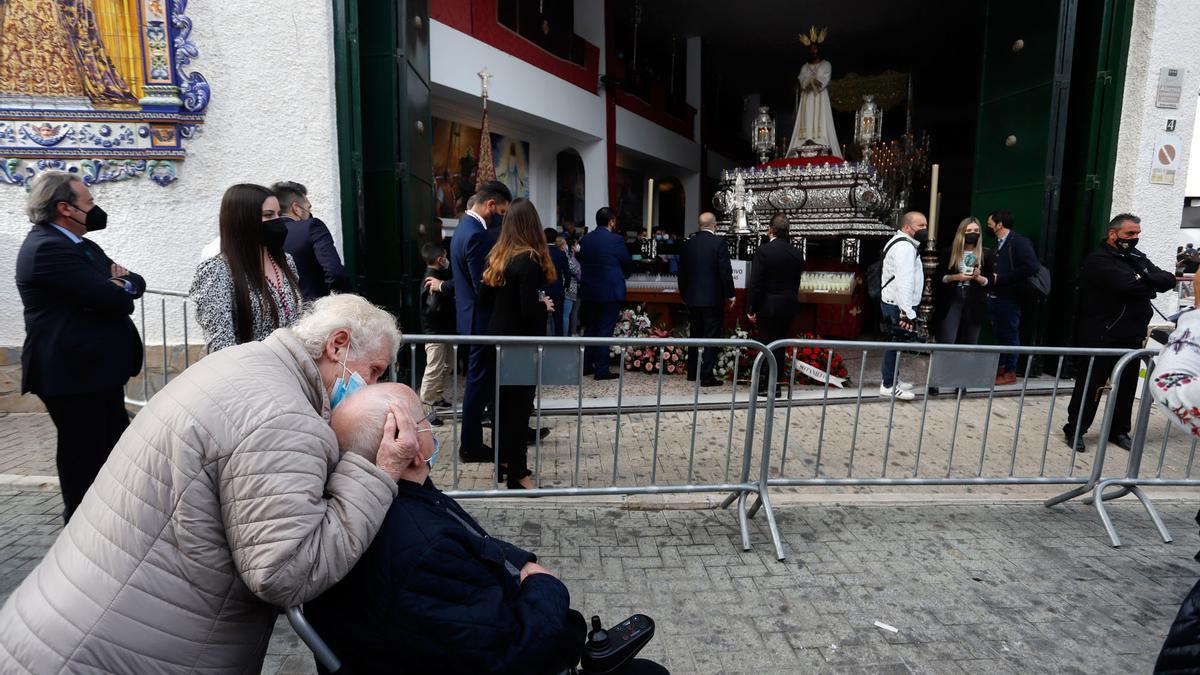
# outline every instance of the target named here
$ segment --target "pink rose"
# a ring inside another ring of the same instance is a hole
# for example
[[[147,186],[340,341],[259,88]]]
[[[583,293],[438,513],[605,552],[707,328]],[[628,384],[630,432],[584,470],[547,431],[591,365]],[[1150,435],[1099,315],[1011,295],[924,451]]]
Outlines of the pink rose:
[[[649,362],[645,364],[645,369],[648,373],[653,371],[653,364]]]
[[[633,364],[635,368],[640,368],[641,366],[641,361],[639,360],[635,360]]]

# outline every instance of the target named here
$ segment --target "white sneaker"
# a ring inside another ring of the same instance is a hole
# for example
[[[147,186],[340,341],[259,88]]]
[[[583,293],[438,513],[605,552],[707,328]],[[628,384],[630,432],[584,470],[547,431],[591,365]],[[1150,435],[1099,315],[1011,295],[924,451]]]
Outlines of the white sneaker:
[[[898,381],[896,385],[900,390],[907,391],[911,391],[913,388],[913,383],[909,382],[902,381]]]
[[[890,397],[902,401],[909,401],[915,398],[914,394],[911,391],[907,391],[897,387],[890,389],[881,384],[879,388],[879,393],[881,397]]]

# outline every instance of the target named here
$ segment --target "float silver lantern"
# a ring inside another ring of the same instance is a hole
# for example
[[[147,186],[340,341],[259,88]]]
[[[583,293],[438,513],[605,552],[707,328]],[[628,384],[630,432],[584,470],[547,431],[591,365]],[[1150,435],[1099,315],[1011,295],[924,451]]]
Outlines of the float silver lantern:
[[[752,137],[753,147],[758,154],[759,162],[764,163],[770,160],[775,147],[776,137],[775,120],[769,115],[769,107],[759,107],[759,112],[753,123]]]
[[[855,115],[855,142],[862,150],[864,163],[870,163],[871,146],[881,138],[882,111],[875,102],[873,95],[868,94],[863,96],[864,102]]]

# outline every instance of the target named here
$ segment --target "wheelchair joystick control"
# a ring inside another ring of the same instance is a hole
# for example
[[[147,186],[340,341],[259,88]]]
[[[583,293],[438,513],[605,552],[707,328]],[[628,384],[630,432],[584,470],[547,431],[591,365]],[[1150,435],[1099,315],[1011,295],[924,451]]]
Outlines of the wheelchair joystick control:
[[[608,635],[602,625],[599,615],[593,615],[591,619],[592,629],[588,637],[590,646],[597,649],[603,649],[607,647],[608,643]]]
[[[597,615],[591,618],[592,629],[589,633],[582,660],[581,672],[590,675],[601,675],[617,671],[636,656],[654,635],[654,621],[648,616],[636,614],[606,631],[602,626],[601,620]]]

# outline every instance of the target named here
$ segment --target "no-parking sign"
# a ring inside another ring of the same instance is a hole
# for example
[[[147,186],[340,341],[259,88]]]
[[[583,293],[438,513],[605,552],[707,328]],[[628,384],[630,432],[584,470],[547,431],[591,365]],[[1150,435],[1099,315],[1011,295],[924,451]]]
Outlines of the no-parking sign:
[[[1180,160],[1182,149],[1182,139],[1175,134],[1163,133],[1156,144],[1152,161],[1152,171],[1150,180],[1151,184],[1173,185]]]

